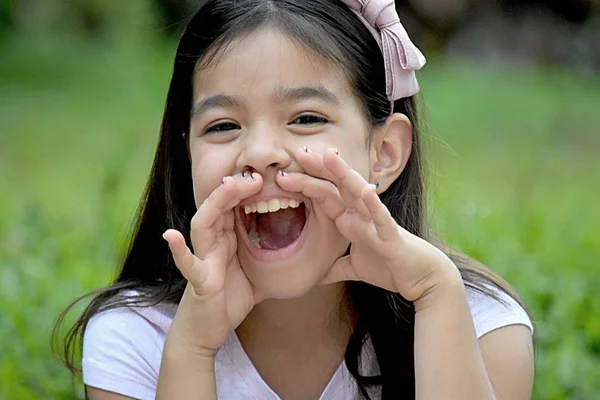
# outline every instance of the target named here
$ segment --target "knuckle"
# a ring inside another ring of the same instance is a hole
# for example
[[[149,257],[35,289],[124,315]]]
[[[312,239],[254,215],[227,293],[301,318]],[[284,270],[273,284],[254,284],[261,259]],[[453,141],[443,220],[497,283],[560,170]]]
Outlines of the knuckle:
[[[333,183],[329,181],[323,181],[323,186],[326,192],[327,192],[330,194],[334,194],[338,191],[337,188],[334,183]]]

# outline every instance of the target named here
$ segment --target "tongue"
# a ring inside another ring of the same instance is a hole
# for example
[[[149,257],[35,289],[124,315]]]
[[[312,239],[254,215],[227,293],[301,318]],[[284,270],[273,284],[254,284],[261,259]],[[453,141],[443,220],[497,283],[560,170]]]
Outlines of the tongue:
[[[257,232],[260,239],[260,247],[264,249],[273,250],[284,248],[294,242],[300,235],[306,222],[305,208],[302,204],[299,208],[289,208],[273,212],[263,214],[259,214],[257,224]]]

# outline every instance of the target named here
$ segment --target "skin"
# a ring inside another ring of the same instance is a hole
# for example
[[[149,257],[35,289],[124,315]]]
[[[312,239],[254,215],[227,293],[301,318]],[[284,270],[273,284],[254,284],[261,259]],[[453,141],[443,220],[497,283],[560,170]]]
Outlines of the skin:
[[[398,226],[378,197],[401,173],[411,152],[411,124],[403,114],[392,114],[384,125],[372,131],[339,68],[286,38],[282,33],[265,28],[234,42],[225,54],[194,75],[194,103],[198,112],[191,119],[190,151],[195,198],[199,209],[192,222],[192,250],[187,247],[180,233],[169,229],[164,236],[188,284],[165,343],[157,393],[157,399],[216,399],[214,353],[234,328],[246,352],[267,384],[284,399],[317,399],[340,363],[352,328],[352,311],[341,307],[345,281],[360,280],[399,293],[416,304],[415,359],[417,399],[528,399],[533,381],[533,355],[530,330],[522,326],[509,326],[492,332],[477,340],[462,280],[455,265],[442,251]],[[307,242],[294,254],[274,264],[255,259],[247,249],[235,224],[235,209],[244,199],[272,189],[302,195],[310,211]],[[336,97],[336,102],[320,97],[282,98],[281,93],[301,87],[324,88]],[[200,107],[206,99],[216,95],[232,96],[237,102],[209,108]],[[89,387],[89,399],[122,399],[127,398]],[[302,388],[296,384],[299,373],[305,378]],[[341,258],[348,244],[352,243],[350,255]],[[380,182],[378,190],[369,183]]]

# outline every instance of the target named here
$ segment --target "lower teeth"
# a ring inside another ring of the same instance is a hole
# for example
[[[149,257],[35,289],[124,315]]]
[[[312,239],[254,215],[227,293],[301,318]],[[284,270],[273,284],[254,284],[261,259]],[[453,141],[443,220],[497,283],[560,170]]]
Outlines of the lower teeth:
[[[260,238],[257,232],[250,232],[249,237],[249,239],[253,246],[260,249],[261,248],[262,248],[260,244]]]

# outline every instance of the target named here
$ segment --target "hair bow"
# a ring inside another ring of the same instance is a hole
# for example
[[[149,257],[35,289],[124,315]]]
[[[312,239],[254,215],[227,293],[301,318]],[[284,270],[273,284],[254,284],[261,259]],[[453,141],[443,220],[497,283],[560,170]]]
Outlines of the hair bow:
[[[386,83],[386,95],[392,101],[411,96],[419,92],[420,88],[416,78],[415,71],[420,69],[426,64],[426,59],[419,49],[412,43],[405,29],[401,23],[393,0],[342,0],[361,20],[369,29],[377,41],[382,51],[385,63]]]

